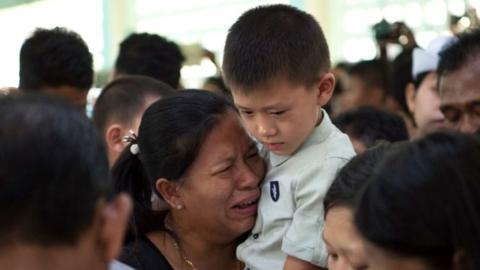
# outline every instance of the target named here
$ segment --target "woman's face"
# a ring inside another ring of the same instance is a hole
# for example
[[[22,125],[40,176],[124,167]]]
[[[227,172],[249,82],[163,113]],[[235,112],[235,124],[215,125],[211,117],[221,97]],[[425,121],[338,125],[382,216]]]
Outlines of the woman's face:
[[[184,181],[179,190],[184,206],[183,213],[188,222],[187,226],[193,226],[198,232],[207,233],[213,237],[227,238],[231,237],[236,238],[253,227],[255,220],[258,200],[260,195],[259,184],[265,173],[264,160],[258,155],[256,145],[247,135],[240,123],[237,115],[233,112],[229,112],[221,116],[221,120],[206,138],[195,160],[187,172]]]
[[[333,206],[326,214],[323,237],[326,243],[329,255],[328,262],[328,270],[351,270],[370,269],[369,265],[367,262],[367,255],[365,250],[364,241],[359,233],[353,223],[353,211],[351,208],[344,206]]]
[[[445,127],[446,123],[443,115],[440,109],[440,99],[438,95],[436,86],[437,82],[437,72],[431,72],[426,76],[420,84],[415,94],[413,102],[415,107],[411,108],[415,121],[422,134],[428,133],[432,131],[440,129]]]

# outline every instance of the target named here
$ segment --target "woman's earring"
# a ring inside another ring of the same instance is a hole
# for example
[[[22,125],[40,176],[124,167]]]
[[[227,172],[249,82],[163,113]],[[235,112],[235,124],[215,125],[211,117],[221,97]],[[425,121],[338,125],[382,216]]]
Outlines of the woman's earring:
[[[180,204],[178,204],[176,207],[177,210],[180,210],[184,207]]]

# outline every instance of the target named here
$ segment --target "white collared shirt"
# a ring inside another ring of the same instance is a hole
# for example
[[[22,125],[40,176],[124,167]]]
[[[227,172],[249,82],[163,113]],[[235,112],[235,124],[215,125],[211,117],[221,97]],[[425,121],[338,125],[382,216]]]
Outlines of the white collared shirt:
[[[261,186],[261,195],[256,223],[250,236],[237,249],[237,257],[245,263],[245,269],[256,270],[282,270],[288,255],[292,256],[319,266],[326,267],[328,255],[322,237],[324,221],[324,212],[323,201],[326,193],[335,177],[337,172],[355,153],[349,138],[333,125],[327,113],[323,111],[323,118],[321,124],[316,127],[303,145],[292,156],[280,156],[270,153],[268,160],[269,165],[267,174]]]

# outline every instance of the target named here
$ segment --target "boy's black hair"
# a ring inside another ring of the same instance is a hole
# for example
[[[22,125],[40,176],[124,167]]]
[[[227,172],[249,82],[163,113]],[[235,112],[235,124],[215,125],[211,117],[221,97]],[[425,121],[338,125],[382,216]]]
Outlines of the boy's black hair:
[[[141,75],[152,77],[168,84],[176,89],[179,87],[181,65],[185,59],[180,49],[176,43],[156,34],[142,33],[133,33],[121,42],[120,47],[119,54],[116,60],[115,65],[116,72],[120,74]]]
[[[394,255],[421,259],[434,269],[452,269],[455,254],[461,253],[462,264],[458,269],[467,270],[480,269],[479,245],[480,237],[480,140],[473,136],[451,133],[436,132],[419,140],[402,144],[388,152],[383,161],[377,165],[368,184],[360,196],[355,215],[355,222],[360,232],[367,240]]]
[[[408,140],[408,131],[402,117],[388,111],[371,107],[360,107],[342,113],[335,118],[333,122],[340,130],[355,138],[356,138],[363,142],[367,148],[372,146],[379,140],[384,140],[390,142],[394,142]]]
[[[166,97],[174,94],[175,90],[170,86],[162,82],[146,76],[129,75],[116,79],[105,86],[95,103],[93,114],[93,122],[102,135],[110,121],[114,120],[124,124],[131,123],[134,117],[138,115],[144,108],[147,97]]]
[[[24,243],[44,245],[74,245],[92,224],[99,198],[107,198],[111,195],[112,187],[109,178],[107,159],[101,142],[91,122],[81,113],[62,101],[50,96],[39,96],[26,94],[0,98],[0,236],[0,248],[18,243]]]
[[[309,86],[316,82],[322,74],[330,69],[330,59],[328,46],[321,28],[313,16],[289,5],[275,4],[277,5],[260,6],[247,11],[233,24],[229,30],[224,50],[223,68],[224,76],[227,85],[235,90],[236,85],[246,92],[253,88],[279,78],[286,79],[290,82]]]
[[[437,70],[439,78],[448,74],[449,73],[459,70],[470,62],[480,57],[480,29],[477,29],[459,34],[457,37],[458,39],[445,46],[445,47],[440,53],[440,58]]]
[[[47,87],[69,86],[74,87],[80,91],[88,91],[93,84],[94,77],[93,64],[93,59],[86,44],[78,34],[64,28],[57,27],[52,29],[38,29],[28,38],[24,42],[20,51],[20,74],[19,89],[27,91],[36,91],[43,90]]]

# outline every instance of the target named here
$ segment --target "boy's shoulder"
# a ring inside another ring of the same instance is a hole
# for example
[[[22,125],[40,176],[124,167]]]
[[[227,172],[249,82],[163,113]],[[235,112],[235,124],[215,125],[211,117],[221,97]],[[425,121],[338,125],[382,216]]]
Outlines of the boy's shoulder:
[[[323,160],[329,158],[350,158],[355,154],[353,146],[348,136],[342,132],[334,125],[325,111],[323,111],[324,116],[320,125],[317,126],[304,144],[294,155],[298,157],[306,157],[310,158],[314,161]]]

